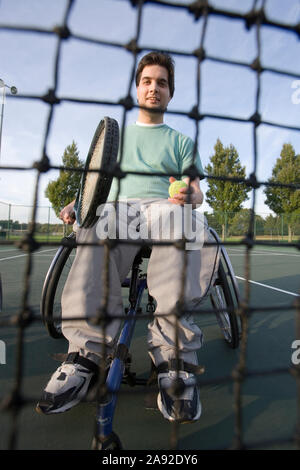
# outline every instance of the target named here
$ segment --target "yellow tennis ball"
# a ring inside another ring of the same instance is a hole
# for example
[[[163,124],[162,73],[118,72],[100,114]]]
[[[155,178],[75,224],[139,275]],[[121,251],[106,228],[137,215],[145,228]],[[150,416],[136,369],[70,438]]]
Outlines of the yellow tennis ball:
[[[171,198],[173,198],[175,194],[179,193],[180,188],[186,187],[188,186],[185,182],[180,180],[177,180],[170,184],[169,189],[169,194]]]

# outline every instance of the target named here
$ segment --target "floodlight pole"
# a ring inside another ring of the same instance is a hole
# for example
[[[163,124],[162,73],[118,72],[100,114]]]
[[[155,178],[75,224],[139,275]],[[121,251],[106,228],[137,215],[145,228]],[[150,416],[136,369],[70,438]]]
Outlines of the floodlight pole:
[[[11,86],[11,87],[6,84],[5,83],[1,78],[0,80],[0,88],[2,88],[2,100],[1,105],[0,124],[0,157],[1,159],[1,154],[2,134],[3,123],[4,113],[4,106],[5,102],[6,88],[9,88],[11,92],[13,95],[17,94],[17,89],[15,86]]]

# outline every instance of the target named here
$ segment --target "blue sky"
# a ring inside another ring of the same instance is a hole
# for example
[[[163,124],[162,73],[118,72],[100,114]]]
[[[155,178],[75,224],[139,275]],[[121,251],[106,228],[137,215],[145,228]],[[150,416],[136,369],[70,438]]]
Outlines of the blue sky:
[[[89,98],[117,101],[126,95],[133,58],[127,50],[90,44],[72,39],[64,42],[59,77],[58,96]],[[53,66],[57,39],[53,36],[10,32],[0,29],[0,77],[9,85],[16,85],[20,94],[45,94],[53,85]],[[201,111],[247,118],[253,114],[255,105],[256,73],[248,69],[206,60],[201,67]],[[3,165],[30,165],[41,157],[43,139],[49,107],[41,102],[19,99],[6,99],[4,110],[1,159]],[[75,34],[127,44],[135,35],[137,11],[127,0],[77,0],[72,10],[69,28]],[[78,146],[81,158],[85,159],[95,129],[101,117],[108,115],[121,122],[122,108],[118,106],[79,105],[64,103],[56,107],[47,152],[53,164],[60,164],[64,148],[74,140]],[[139,46],[147,49],[152,47],[190,52],[199,47],[203,20],[195,22],[193,16],[179,8],[163,8],[157,5],[145,4]],[[257,54],[255,35],[255,28],[246,29],[243,22],[210,16],[208,23],[204,49],[209,55],[251,63]],[[208,163],[218,137],[225,145],[234,144],[248,175],[253,171],[253,144],[252,125],[213,119],[204,119],[200,124],[199,149],[204,167]],[[291,87],[296,78],[264,72],[261,77],[261,90],[260,111],[263,119],[293,126],[300,125],[300,104],[292,104],[292,94],[296,91]],[[36,26],[51,28],[62,21],[66,0],[0,0],[0,23]],[[263,65],[289,71],[300,75],[300,41],[296,35],[264,26],[261,31],[262,47],[261,56]],[[300,132],[262,125],[258,129],[258,156],[257,177],[264,182],[269,177],[284,142],[293,143],[296,152],[300,153]],[[175,95],[168,109],[190,111],[196,102],[196,59],[174,55],[176,66]],[[28,205],[32,204],[35,172],[0,171],[0,201]],[[266,0],[266,12],[270,19],[293,24],[300,22],[300,4],[298,0]],[[193,138],[195,134],[195,122],[185,117],[169,114],[165,118],[166,123]],[[253,0],[209,0],[212,5],[247,13],[253,4]],[[42,177],[39,194],[39,205],[48,207],[49,203],[43,194],[49,180],[57,177],[57,171],[51,171]],[[270,210],[265,206],[263,192],[259,189],[256,207],[257,213],[266,213]],[[23,208],[11,214],[13,219],[26,219],[29,213]],[[128,122],[135,122],[138,110],[134,110],[128,114]],[[39,218],[46,217],[47,208],[39,211]],[[0,218],[7,209],[0,204]],[[203,182],[204,192],[208,186]],[[135,99],[135,88],[131,94]]]

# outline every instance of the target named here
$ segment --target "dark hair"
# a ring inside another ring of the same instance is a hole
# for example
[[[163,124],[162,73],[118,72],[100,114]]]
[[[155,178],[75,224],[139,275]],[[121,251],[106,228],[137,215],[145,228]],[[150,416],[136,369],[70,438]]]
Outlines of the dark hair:
[[[174,84],[174,62],[172,58],[168,54],[157,52],[150,52],[143,57],[140,61],[137,68],[135,77],[136,85],[137,87],[139,84],[142,72],[145,66],[152,65],[159,65],[166,68],[168,72],[168,81],[170,93],[170,96],[173,97],[175,87]]]

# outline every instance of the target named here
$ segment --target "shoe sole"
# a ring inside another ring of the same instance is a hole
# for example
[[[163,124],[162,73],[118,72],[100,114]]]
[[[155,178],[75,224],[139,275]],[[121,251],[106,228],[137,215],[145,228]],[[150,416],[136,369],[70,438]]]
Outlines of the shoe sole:
[[[177,422],[181,424],[191,424],[195,422],[200,418],[202,411],[202,406],[199,397],[199,410],[196,416],[191,420],[175,420],[173,417],[169,416],[164,407],[162,402],[161,395],[162,394],[158,393],[157,400],[157,404],[160,412],[161,412],[165,419],[172,422]],[[199,391],[198,393],[198,398],[199,396]]]
[[[81,399],[79,399],[68,404],[68,406],[64,406],[63,408],[55,409],[57,410],[44,411],[38,404],[35,409],[39,414],[47,415],[52,414],[56,414],[63,413],[68,411],[72,408],[74,407],[81,402]]]

